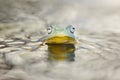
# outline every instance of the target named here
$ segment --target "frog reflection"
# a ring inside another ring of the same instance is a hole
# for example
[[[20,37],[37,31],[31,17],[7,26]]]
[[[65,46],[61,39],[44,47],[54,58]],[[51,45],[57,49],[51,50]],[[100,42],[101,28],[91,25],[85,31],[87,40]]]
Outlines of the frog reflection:
[[[51,61],[74,61],[75,53],[74,55],[75,50],[75,46],[72,44],[49,44],[48,47],[48,60]]]

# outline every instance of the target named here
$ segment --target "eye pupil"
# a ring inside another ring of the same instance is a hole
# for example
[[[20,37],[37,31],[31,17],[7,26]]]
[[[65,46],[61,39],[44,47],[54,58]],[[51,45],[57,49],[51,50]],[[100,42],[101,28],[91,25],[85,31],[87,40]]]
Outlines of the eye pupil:
[[[71,27],[70,32],[73,33],[74,33],[75,29],[74,27]]]
[[[50,28],[46,29],[49,30],[50,30]]]
[[[73,29],[74,30],[75,30],[74,26]]]
[[[47,31],[49,35],[52,31],[52,27],[51,26],[47,28]]]

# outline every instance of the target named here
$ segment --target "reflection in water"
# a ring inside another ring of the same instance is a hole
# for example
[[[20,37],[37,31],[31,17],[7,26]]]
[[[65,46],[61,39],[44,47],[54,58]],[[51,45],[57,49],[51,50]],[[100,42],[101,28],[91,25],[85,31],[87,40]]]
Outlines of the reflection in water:
[[[74,61],[75,53],[74,55],[75,47],[73,44],[49,44],[48,47],[48,60],[53,61]]]

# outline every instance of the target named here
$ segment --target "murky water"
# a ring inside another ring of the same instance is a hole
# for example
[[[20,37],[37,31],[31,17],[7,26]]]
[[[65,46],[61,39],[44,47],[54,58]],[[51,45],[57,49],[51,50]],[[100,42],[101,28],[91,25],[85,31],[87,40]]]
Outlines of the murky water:
[[[119,55],[119,35],[117,34],[107,34],[105,33],[101,34],[95,33],[97,34],[91,33],[89,33],[85,32],[87,33],[82,33],[80,38],[78,38],[78,43],[75,45],[48,45],[42,46],[38,49],[34,51],[25,51],[20,49],[20,45],[18,49],[14,46],[1,49],[3,53],[5,51],[13,50],[13,52],[7,54],[17,54],[19,56],[13,56],[10,60],[14,60],[15,62],[14,64],[17,66],[19,65],[20,67],[15,67],[11,70],[5,69],[4,68],[1,74],[2,74],[0,78],[4,80],[4,79],[13,80],[21,79],[26,80],[37,80],[41,79],[46,80],[64,80],[69,79],[67,80],[72,80],[76,79],[77,80],[81,79],[88,80],[94,80],[92,79],[99,80],[97,79],[104,80],[110,80],[119,79]],[[18,61],[22,59],[16,59],[18,58],[16,57],[21,56],[21,58],[23,58],[23,61],[24,62]],[[20,65],[15,63],[18,62],[20,63]],[[25,45],[21,46],[24,47],[25,47]],[[14,51],[14,50],[18,50],[19,51]],[[112,75],[112,79],[111,77]]]

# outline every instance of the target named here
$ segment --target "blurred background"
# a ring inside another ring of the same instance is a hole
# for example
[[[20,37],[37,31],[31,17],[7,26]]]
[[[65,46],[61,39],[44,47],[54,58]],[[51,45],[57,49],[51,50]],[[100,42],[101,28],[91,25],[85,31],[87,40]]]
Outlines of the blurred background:
[[[120,23],[119,25],[120,19],[120,1],[118,0],[69,0],[71,1],[67,0],[0,0],[0,32],[6,25],[8,29],[9,26],[16,28],[19,28],[24,26],[25,27],[23,28],[28,27],[27,30],[33,27],[36,29],[47,26],[51,24],[55,24],[63,26],[64,25],[69,25],[69,24],[73,25],[82,29],[90,30],[99,32],[104,31],[120,32]],[[9,30],[10,32],[10,27]]]

